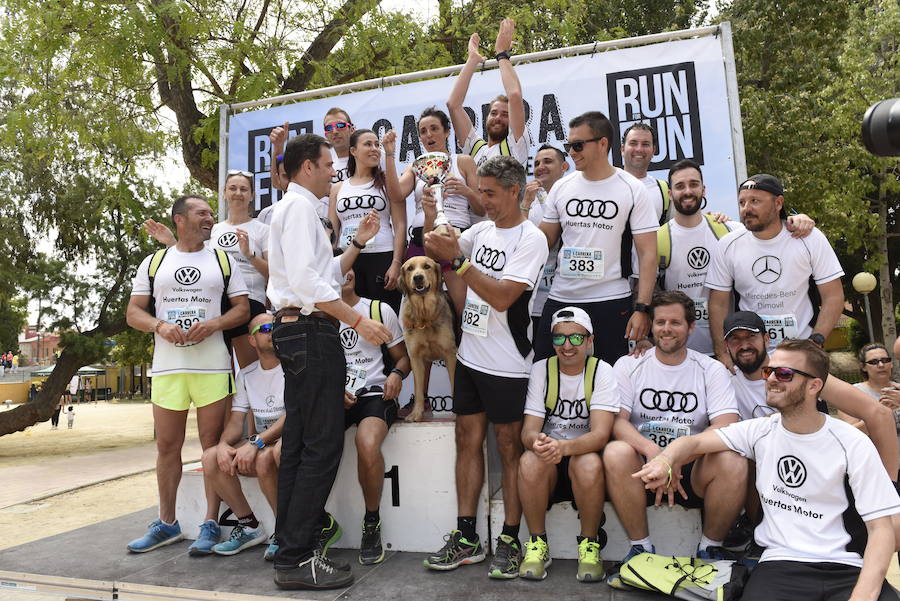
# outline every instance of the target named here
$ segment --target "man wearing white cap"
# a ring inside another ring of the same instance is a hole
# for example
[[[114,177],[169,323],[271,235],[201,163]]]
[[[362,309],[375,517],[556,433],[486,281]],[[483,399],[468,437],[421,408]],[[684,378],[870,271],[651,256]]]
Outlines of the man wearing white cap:
[[[619,411],[614,373],[609,364],[592,356],[593,330],[589,315],[578,307],[564,307],[552,315],[551,333],[555,356],[535,362],[531,369],[526,400],[522,440],[525,450],[520,459],[518,475],[519,492],[530,533],[518,574],[523,578],[542,580],[551,561],[545,525],[545,515],[550,503],[574,500],[578,507],[581,531],[578,537],[578,581],[597,582],[604,577],[598,533],[602,515],[605,489],[600,451],[609,440],[615,415]]]

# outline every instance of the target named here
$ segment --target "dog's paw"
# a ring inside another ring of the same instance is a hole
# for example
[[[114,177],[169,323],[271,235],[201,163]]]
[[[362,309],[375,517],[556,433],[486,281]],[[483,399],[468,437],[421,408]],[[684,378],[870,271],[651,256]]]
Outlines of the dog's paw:
[[[418,422],[423,418],[424,412],[423,408],[413,408],[405,419],[408,422]]]

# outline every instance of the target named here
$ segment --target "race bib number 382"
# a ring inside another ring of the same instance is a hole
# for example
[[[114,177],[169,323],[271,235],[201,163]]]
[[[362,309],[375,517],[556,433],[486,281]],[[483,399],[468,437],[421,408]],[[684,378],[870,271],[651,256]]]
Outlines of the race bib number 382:
[[[471,299],[466,299],[462,317],[462,330],[467,333],[482,337],[487,337],[488,333],[487,329],[491,306],[485,302]]]
[[[602,249],[588,248],[563,247],[558,268],[560,277],[586,279],[602,279],[604,275],[604,262]]]

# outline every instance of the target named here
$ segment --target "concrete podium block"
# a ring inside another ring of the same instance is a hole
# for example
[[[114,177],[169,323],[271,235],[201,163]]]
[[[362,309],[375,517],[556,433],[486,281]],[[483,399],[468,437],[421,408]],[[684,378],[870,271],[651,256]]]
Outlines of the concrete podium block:
[[[671,508],[665,506],[647,508],[649,529],[658,555],[694,556],[701,533],[700,509],[685,509],[677,505]],[[578,515],[571,502],[562,502],[553,505],[546,518],[546,527],[551,555],[554,559],[578,559],[576,537],[580,532]],[[606,520],[603,528],[607,534],[608,541],[602,552],[603,559],[617,561],[623,559],[630,549],[629,541],[610,502],[603,507]],[[491,500],[491,532],[501,532],[504,517],[502,497]],[[520,538],[524,541],[528,535],[526,522],[523,518]]]
[[[385,480],[380,511],[382,522],[382,540],[386,550],[418,552],[434,552],[443,545],[443,536],[456,527],[457,510],[455,480],[455,422],[448,419],[434,419],[417,423],[396,422],[391,428],[382,448],[385,460]],[[343,458],[326,509],[332,513],[341,525],[344,533],[335,548],[359,548],[364,505],[357,477],[357,456],[354,438],[357,430],[354,426],[346,432]],[[203,486],[202,467],[197,463],[185,466],[178,494],[176,513],[186,538],[195,539],[206,511],[206,504]],[[241,476],[242,489],[254,513],[269,533],[274,532],[275,518],[255,479]],[[486,482],[479,496],[477,513],[480,537],[488,542],[488,490]],[[223,539],[228,537],[237,519],[223,503],[218,513]]]

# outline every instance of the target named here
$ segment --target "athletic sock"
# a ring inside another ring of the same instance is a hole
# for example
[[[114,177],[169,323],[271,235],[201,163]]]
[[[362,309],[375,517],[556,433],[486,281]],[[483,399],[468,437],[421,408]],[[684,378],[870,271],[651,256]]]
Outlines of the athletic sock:
[[[165,525],[170,527],[174,527],[177,522],[177,519],[171,523],[166,522],[160,519],[160,521]]]
[[[238,523],[243,526],[246,526],[252,529],[258,528],[259,524],[258,520],[252,511],[247,517],[238,518]]]
[[[646,538],[638,540],[629,540],[631,546],[641,546],[645,551],[650,552],[653,548],[650,536],[646,537]]]
[[[541,533],[537,534],[531,534],[531,539],[539,539],[546,543],[548,543],[548,538],[546,533]]]
[[[577,544],[579,544],[579,546],[581,542],[586,539],[590,542],[599,542],[599,537],[595,536],[589,536],[577,535],[576,538]]]
[[[366,510],[364,517],[364,523],[378,523],[380,520],[380,511],[381,510],[377,509],[373,511]]]
[[[512,538],[517,541],[519,540],[520,525],[519,523],[512,525],[508,525],[504,523],[502,528],[501,535],[506,535]]]
[[[476,532],[476,517],[472,516],[458,516],[457,521],[457,529],[462,533],[462,537],[471,542],[473,542],[479,538]]]
[[[698,545],[698,550],[704,550],[710,547],[720,547],[723,545],[723,541],[715,541],[708,538],[703,534]]]

